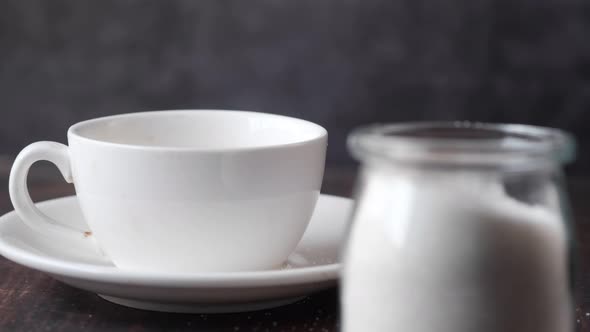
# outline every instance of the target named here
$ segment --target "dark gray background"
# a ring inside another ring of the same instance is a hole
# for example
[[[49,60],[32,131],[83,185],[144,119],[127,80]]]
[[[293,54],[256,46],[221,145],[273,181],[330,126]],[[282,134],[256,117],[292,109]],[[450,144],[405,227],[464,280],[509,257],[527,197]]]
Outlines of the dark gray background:
[[[0,9],[0,154],[13,154],[30,142],[44,139],[64,141],[67,127],[77,121],[102,115],[158,109],[191,108],[233,108],[284,114],[311,120],[326,127],[330,134],[329,164],[351,164],[344,142],[349,129],[365,123],[410,120],[472,120],[527,123],[563,128],[575,132],[581,146],[579,160],[572,172],[590,171],[590,123],[590,2],[582,0],[254,0],[217,1],[171,0],[165,1],[1,0]]]

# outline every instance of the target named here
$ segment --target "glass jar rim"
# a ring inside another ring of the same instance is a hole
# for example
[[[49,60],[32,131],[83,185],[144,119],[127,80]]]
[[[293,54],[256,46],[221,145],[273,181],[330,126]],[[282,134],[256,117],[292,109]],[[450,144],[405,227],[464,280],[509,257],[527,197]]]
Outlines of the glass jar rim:
[[[362,161],[375,158],[410,162],[456,164],[491,166],[501,166],[543,161],[562,164],[572,162],[575,157],[575,139],[567,132],[557,129],[530,125],[474,122],[404,122],[388,124],[375,124],[361,127],[352,131],[348,138],[348,146],[353,156]]]

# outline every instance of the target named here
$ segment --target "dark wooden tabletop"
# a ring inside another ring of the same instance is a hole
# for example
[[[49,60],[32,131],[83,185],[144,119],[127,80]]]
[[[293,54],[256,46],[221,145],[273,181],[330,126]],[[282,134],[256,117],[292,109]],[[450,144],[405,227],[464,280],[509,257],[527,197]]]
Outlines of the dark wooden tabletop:
[[[338,289],[331,289],[312,295],[297,303],[269,310],[234,314],[176,314],[152,312],[133,309],[110,303],[91,293],[68,286],[41,273],[18,265],[0,257],[0,331],[152,331],[288,331],[323,332],[339,330],[338,300]],[[584,261],[590,254],[590,205],[585,201],[590,199],[590,177],[578,177],[569,179],[569,190],[576,220],[580,259],[576,277],[576,305],[575,318],[578,331],[590,331],[590,272]],[[29,180],[29,186],[34,200],[38,201],[73,194],[73,187],[61,181],[57,171],[43,165],[34,167]],[[350,197],[356,171],[350,169],[327,168],[322,192]],[[7,192],[7,177],[10,161],[0,160],[0,213],[13,210]]]

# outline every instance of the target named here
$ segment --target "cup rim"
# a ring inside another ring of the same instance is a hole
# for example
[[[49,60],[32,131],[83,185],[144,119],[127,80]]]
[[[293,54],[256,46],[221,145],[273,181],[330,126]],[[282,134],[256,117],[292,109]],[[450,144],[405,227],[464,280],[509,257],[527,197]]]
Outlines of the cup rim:
[[[234,152],[267,150],[301,146],[324,140],[328,134],[327,130],[318,124],[307,120],[288,116],[270,113],[229,109],[174,109],[172,110],[160,110],[126,113],[118,114],[94,118],[78,122],[68,128],[67,135],[69,139],[74,138],[85,143],[100,145],[107,147],[146,151],[199,152],[205,153]],[[283,143],[279,143],[271,142],[254,146],[210,148],[196,147],[170,146],[154,146],[129,143],[113,142],[90,137],[84,135],[79,131],[84,128],[108,121],[128,118],[149,116],[152,117],[194,114],[199,113],[203,114],[208,113],[227,114],[236,113],[256,116],[267,117],[282,118],[283,120],[297,122],[301,125],[314,129],[318,132],[310,137],[299,139],[293,142]]]

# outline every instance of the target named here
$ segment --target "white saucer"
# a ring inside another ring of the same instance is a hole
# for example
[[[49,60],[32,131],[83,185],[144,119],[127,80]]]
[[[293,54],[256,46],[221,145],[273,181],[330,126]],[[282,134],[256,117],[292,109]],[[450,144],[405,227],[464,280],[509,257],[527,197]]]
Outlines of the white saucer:
[[[97,256],[87,249],[53,241],[27,227],[13,211],[0,218],[0,254],[17,263],[44,272],[69,285],[96,293],[103,298],[115,303],[136,308],[159,311],[212,313],[248,311],[264,309],[294,302],[312,292],[336,285],[339,270],[338,255],[352,203],[350,199],[321,194],[309,226],[302,240],[283,268],[273,270],[248,272],[185,274],[150,274],[121,270]],[[83,230],[87,229],[75,195],[43,202],[36,205],[46,214],[63,223]]]

